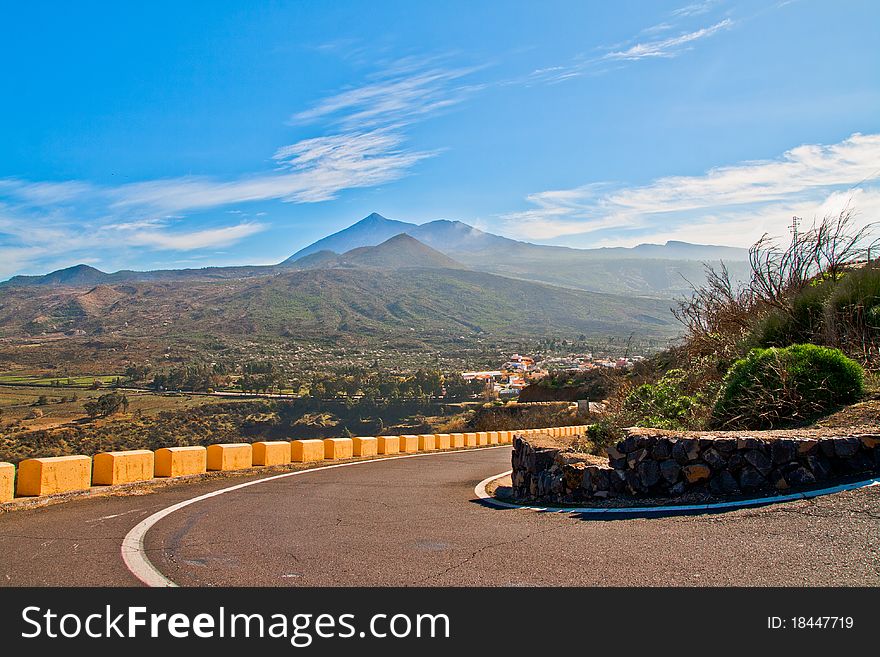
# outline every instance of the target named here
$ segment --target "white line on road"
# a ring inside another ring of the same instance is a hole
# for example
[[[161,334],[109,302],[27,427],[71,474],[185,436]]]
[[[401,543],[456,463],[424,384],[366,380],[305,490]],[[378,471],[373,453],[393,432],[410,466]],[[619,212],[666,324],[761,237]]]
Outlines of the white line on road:
[[[145,535],[159,521],[177,511],[192,504],[220,495],[255,485],[279,479],[337,468],[375,463],[408,458],[449,455],[496,449],[511,446],[501,445],[471,449],[431,452],[385,457],[375,459],[334,464],[285,473],[251,481],[221,489],[183,501],[163,509],[149,516],[130,530],[123,540],[121,550],[123,561],[130,572],[140,581],[150,587],[177,587],[176,583],[161,573],[149,559],[145,545]]]

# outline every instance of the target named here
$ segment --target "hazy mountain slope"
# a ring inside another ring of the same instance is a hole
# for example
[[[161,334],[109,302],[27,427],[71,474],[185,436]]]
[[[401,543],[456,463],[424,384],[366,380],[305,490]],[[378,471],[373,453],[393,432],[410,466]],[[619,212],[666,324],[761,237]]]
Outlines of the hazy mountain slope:
[[[52,288],[8,288],[0,293],[0,336],[72,331],[137,338],[172,338],[184,342],[195,336],[281,337],[323,338],[346,333],[367,340],[403,336],[436,346],[466,336],[485,333],[500,336],[545,336],[581,334],[670,336],[678,332],[667,301],[587,293],[458,269],[402,269],[394,271],[363,268],[295,271],[267,278],[186,284],[161,282],[119,286],[95,294]],[[89,309],[84,308],[82,296],[96,296]]]
[[[416,224],[386,219],[377,213],[373,213],[345,229],[321,239],[295,253],[282,264],[291,263],[305,256],[324,250],[328,250],[340,254],[360,247],[377,245],[396,235],[407,232],[411,228],[416,227]]]
[[[376,246],[370,247],[361,247],[350,251],[338,257],[337,261],[339,265],[387,269],[416,268],[462,269],[462,265],[440,252],[426,245],[407,234],[400,234]]]

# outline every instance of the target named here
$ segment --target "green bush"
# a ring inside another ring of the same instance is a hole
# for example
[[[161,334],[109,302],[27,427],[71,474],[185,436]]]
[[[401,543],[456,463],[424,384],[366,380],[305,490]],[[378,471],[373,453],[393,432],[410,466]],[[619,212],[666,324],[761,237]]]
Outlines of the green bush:
[[[660,380],[653,384],[643,384],[632,391],[626,398],[623,405],[623,412],[629,422],[639,426],[669,429],[688,429],[688,421],[698,403],[695,397],[685,394],[682,389],[686,374],[683,370],[674,369],[668,371]]]
[[[712,423],[719,427],[755,429],[775,427],[799,423],[824,414],[838,406],[856,401],[863,394],[863,372],[861,366],[838,350],[810,344],[798,344],[783,348],[752,349],[746,357],[735,362],[724,379],[721,393],[715,405]]]
[[[762,347],[783,347],[793,344],[809,342],[815,339],[822,331],[826,300],[834,292],[835,284],[828,280],[818,279],[798,293],[792,300],[790,310],[786,312],[775,310],[766,315],[759,324],[755,332],[755,343]]]

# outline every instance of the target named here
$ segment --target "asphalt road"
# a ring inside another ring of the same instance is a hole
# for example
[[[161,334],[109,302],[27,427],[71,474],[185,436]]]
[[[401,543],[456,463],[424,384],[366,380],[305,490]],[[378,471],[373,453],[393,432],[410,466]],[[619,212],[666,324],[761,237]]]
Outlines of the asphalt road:
[[[565,514],[489,508],[477,502],[473,490],[478,481],[509,468],[510,449],[503,448],[373,462],[273,480],[194,503],[158,521],[144,539],[151,560],[166,577],[183,586],[231,585],[282,586],[352,585],[429,586],[628,585],[880,585],[880,486],[802,501],[712,515],[651,519],[585,520]],[[124,535],[144,518],[172,504],[256,477],[243,477],[172,486],[147,495],[80,499],[53,506],[0,514],[0,585],[138,585],[122,560],[120,548]]]

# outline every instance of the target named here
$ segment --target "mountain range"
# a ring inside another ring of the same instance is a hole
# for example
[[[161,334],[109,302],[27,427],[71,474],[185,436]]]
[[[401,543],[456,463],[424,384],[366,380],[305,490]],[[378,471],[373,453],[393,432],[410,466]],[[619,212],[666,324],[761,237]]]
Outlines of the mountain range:
[[[577,249],[529,244],[485,232],[460,222],[440,220],[420,225],[389,220],[374,213],[346,229],[315,242],[277,265],[106,273],[84,264],[38,276],[16,276],[0,286],[0,339],[63,335],[117,337],[131,344],[167,339],[166,344],[189,345],[225,338],[241,341],[290,338],[378,345],[402,344],[436,348],[481,336],[545,338],[581,335],[638,336],[657,343],[673,338],[680,330],[670,311],[674,294],[686,291],[686,279],[701,280],[704,261],[725,259],[732,271],[745,266],[745,250],[674,242],[623,249]]]
[[[471,269],[406,234],[399,234],[375,246],[354,248],[339,256],[326,249],[309,254],[287,266],[274,268],[272,275],[232,277],[221,280],[153,280],[101,283],[107,275],[86,266],[53,273],[47,283],[5,286],[0,293],[0,338],[66,334],[123,338],[127,341],[167,339],[176,344],[192,344],[215,338],[250,340],[255,338],[342,339],[347,336],[363,344],[404,344],[435,348],[484,335],[499,337],[561,337],[585,334],[608,336],[631,335],[661,341],[673,337],[679,330],[669,312],[669,301],[646,297],[628,297],[570,289],[506,277]]]
[[[614,294],[634,294],[668,299],[689,292],[691,283],[703,280],[705,263],[724,261],[735,279],[747,274],[746,249],[671,241],[664,244],[643,244],[635,247],[584,249],[532,244],[488,233],[458,221],[440,220],[419,224],[387,219],[374,212],[350,227],[321,239],[298,251],[279,265],[226,267],[105,273],[86,265],[79,265],[42,276],[15,276],[0,286],[63,286],[84,287],[93,285],[158,281],[209,281],[272,276],[294,269],[336,268],[366,265],[365,258],[376,258],[372,266],[380,268],[394,261],[399,265],[463,268],[562,287]],[[388,245],[380,255],[357,250],[377,246],[403,234],[438,253],[427,261],[412,243],[405,251],[400,249],[402,242]]]

